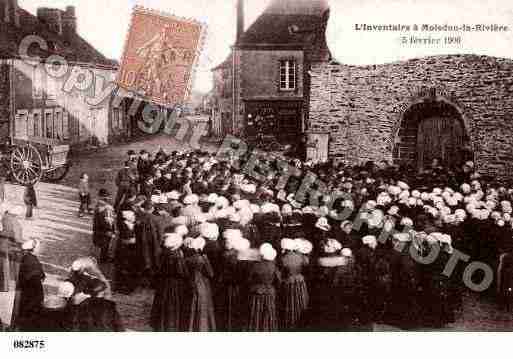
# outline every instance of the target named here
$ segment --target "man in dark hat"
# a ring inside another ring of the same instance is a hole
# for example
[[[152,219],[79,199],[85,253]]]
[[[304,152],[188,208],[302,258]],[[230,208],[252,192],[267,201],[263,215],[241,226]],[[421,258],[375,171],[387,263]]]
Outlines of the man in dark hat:
[[[127,157],[127,161],[135,161],[136,159],[136,152],[133,150],[129,150],[127,153],[128,159]]]
[[[125,165],[118,173],[115,182],[118,189],[114,205],[115,209],[119,209],[119,206],[124,200],[128,194],[131,188],[137,190],[138,177],[136,164],[134,168],[134,163],[129,160],[125,164]]]
[[[94,212],[93,225],[93,243],[100,250],[99,263],[106,263],[109,259],[109,250],[111,243],[115,238],[116,227],[115,223],[115,210],[109,202],[110,194],[106,189],[100,189],[98,196],[99,196],[97,205]]]
[[[144,180],[151,175],[153,169],[153,165],[149,152],[143,149],[144,150],[141,150],[137,165],[138,173],[141,186],[144,181]]]
[[[159,148],[159,150],[156,155],[155,158],[155,164],[159,165],[163,165],[167,160],[167,155],[163,149],[161,148]]]

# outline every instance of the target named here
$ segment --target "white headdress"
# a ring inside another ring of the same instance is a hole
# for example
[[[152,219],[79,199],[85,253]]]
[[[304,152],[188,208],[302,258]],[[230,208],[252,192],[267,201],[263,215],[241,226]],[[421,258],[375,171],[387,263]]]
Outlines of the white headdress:
[[[177,233],[168,233],[164,235],[164,239],[163,243],[164,247],[168,249],[175,250],[181,247],[184,242],[183,237],[183,236]]]
[[[260,248],[259,251],[263,259],[267,261],[274,261],[277,255],[277,253],[275,249],[269,244],[268,243],[264,243]]]

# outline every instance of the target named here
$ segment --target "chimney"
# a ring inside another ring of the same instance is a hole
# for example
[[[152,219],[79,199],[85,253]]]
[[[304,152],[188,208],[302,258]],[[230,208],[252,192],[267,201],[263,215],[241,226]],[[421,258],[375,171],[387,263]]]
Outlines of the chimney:
[[[238,43],[241,39],[245,29],[244,18],[244,0],[237,0],[237,27],[236,42]]]
[[[62,36],[63,31],[62,20],[62,11],[58,9],[52,8],[38,8],[37,11],[38,20],[47,25],[50,30]]]
[[[20,26],[20,21],[18,7],[18,0],[0,0],[2,5],[0,11],[1,18],[0,16],[0,21],[4,21],[6,23],[11,23],[18,27]]]
[[[62,14],[62,29],[65,36],[68,36],[76,33],[77,31],[77,27],[76,8],[73,6],[67,6],[65,11]]]

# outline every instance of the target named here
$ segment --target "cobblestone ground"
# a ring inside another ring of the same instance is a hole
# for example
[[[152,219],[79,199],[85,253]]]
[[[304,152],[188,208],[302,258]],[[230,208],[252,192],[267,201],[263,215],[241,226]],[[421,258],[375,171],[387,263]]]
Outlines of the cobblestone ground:
[[[36,217],[33,221],[23,222],[27,237],[38,237],[42,243],[41,257],[47,276],[45,287],[47,293],[54,293],[57,281],[66,275],[67,269],[75,258],[91,254],[91,217],[78,218],[77,214],[78,204],[76,186],[81,172],[89,173],[91,180],[92,193],[96,194],[99,188],[106,187],[114,194],[115,188],[113,183],[115,175],[120,167],[128,149],[140,150],[144,148],[150,151],[157,151],[160,146],[168,150],[182,150],[183,145],[166,136],[159,136],[128,144],[118,145],[81,155],[74,159],[74,165],[66,179],[60,184],[39,183],[36,188],[38,193],[40,206],[36,211]],[[463,310],[457,314],[457,322],[443,330],[452,331],[505,331],[513,329],[513,314],[498,310],[493,302],[482,299],[476,293],[467,293],[464,298]],[[150,291],[141,291],[129,296],[115,294],[114,299],[118,304],[119,310],[126,328],[133,331],[149,331],[148,322],[153,296]],[[7,185],[7,199],[9,203],[21,204],[23,188],[15,185]],[[397,329],[388,326],[376,325],[374,331],[392,331]],[[105,266],[103,270],[109,278],[113,268]],[[204,145],[210,150],[215,150],[212,145]]]

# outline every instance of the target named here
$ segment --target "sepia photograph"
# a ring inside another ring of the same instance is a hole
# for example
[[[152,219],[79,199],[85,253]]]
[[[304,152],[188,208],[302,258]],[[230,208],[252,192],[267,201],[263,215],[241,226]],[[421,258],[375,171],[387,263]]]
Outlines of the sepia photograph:
[[[401,332],[416,333],[513,332],[513,4],[509,1],[421,0],[187,0],[0,0],[0,328],[11,350],[44,347],[45,333],[233,332],[238,333],[341,333]]]

